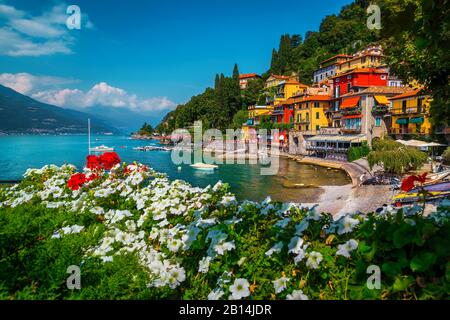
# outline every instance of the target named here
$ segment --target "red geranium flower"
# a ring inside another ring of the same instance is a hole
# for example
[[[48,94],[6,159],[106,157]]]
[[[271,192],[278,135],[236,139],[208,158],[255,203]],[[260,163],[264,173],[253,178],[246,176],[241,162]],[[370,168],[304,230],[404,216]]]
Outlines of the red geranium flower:
[[[86,167],[92,170],[99,169],[101,168],[101,164],[99,159],[100,158],[95,155],[88,155],[86,159],[87,159],[87,162]]]
[[[117,153],[113,152],[106,152],[100,156],[99,157],[99,161],[101,162],[102,166],[105,170],[110,170],[112,167],[121,162],[121,161]]]
[[[73,174],[68,181],[67,184],[68,187],[73,190],[77,190],[86,182],[86,178],[85,174],[81,173],[75,173],[77,174]]]

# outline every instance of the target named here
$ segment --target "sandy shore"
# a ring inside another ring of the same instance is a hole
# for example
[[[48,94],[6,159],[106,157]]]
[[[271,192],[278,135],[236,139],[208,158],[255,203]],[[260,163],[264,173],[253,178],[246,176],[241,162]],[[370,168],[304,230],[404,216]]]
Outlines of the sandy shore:
[[[392,191],[389,190],[389,186],[379,185],[364,185],[353,189],[351,184],[342,186],[325,186],[321,187],[324,191],[319,197],[317,210],[320,212],[328,212],[334,215],[350,213],[358,211],[365,212],[370,212],[375,210],[385,204],[390,204],[392,197]],[[316,203],[303,204],[310,207]]]

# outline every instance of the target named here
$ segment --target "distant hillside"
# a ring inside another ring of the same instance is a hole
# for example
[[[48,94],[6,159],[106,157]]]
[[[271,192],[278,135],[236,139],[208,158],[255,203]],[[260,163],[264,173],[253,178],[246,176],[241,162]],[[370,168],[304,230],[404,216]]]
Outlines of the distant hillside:
[[[31,98],[21,94],[9,88],[0,85],[0,133],[11,133],[48,134],[87,133],[87,119],[91,118],[91,133],[98,133],[111,132],[116,134],[121,132],[118,129],[110,125],[106,121],[83,112],[62,108],[39,102]]]

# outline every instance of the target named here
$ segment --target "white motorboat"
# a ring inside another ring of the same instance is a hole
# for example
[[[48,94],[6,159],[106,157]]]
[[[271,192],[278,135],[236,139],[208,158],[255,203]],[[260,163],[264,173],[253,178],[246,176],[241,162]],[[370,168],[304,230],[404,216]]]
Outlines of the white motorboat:
[[[108,147],[104,145],[101,145],[90,149],[91,152],[110,152],[114,151],[114,148],[112,147]]]
[[[194,163],[196,164],[191,164],[190,166],[196,169],[201,170],[206,170],[211,171],[218,168],[218,166],[217,165],[201,163]]]

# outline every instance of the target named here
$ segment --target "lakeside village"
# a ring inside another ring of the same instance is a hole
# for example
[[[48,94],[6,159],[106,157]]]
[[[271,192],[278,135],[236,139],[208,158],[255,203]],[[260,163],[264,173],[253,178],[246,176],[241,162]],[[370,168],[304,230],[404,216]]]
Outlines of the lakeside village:
[[[450,195],[450,173],[448,149],[443,153],[450,140],[450,127],[433,128],[429,118],[428,110],[431,98],[421,93],[422,86],[416,83],[406,84],[390,73],[384,59],[382,47],[378,45],[371,45],[352,55],[338,54],[320,63],[319,67],[313,74],[313,84],[309,86],[301,83],[296,73],[289,76],[271,74],[265,81],[266,104],[248,106],[248,119],[242,126],[239,138],[246,148],[232,151],[239,160],[239,152],[246,159],[261,158],[261,154],[257,155],[248,154],[248,144],[261,143],[258,129],[279,129],[267,136],[267,145],[277,148],[279,155],[288,157],[301,163],[318,165],[345,170],[352,180],[353,188],[365,184],[389,185],[394,189],[399,190],[401,180],[405,175],[427,173],[426,188],[430,200],[446,198]],[[408,193],[396,195],[392,201],[398,205],[415,203],[419,198],[418,190],[414,189]],[[149,137],[135,135],[136,139],[157,139],[163,144],[173,144],[180,136],[154,134]],[[240,89],[245,91],[250,81],[262,78],[257,73],[239,75]],[[217,159],[225,159],[224,154],[216,154],[220,146],[214,145],[214,141],[207,141],[203,146],[204,150],[215,151]],[[401,155],[415,159],[409,163],[401,163]],[[158,146],[145,148],[141,151],[159,150]]]

